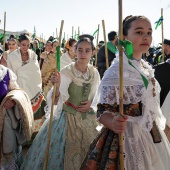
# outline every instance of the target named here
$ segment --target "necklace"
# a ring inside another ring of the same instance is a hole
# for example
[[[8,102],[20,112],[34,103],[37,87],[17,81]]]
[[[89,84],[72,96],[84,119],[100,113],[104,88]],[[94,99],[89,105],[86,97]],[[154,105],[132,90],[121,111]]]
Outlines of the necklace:
[[[27,53],[22,54],[21,52],[21,56],[24,58],[28,57],[27,56]]]
[[[24,53],[21,53],[21,57],[22,61],[27,61],[29,59],[28,52]]]
[[[21,56],[24,58],[26,58],[28,56],[28,52],[24,53],[21,52]]]

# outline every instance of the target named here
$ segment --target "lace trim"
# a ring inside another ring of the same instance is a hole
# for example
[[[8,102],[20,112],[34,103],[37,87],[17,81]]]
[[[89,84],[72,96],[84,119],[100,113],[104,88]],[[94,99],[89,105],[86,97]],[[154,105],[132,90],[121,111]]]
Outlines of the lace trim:
[[[149,131],[151,130],[153,121],[156,120],[160,128],[163,129],[165,128],[165,119],[161,112],[159,105],[159,95],[160,89],[159,85],[153,77],[154,77],[154,70],[147,63],[142,60],[140,62],[133,60],[132,61],[133,65],[146,77],[147,77],[149,84],[147,90],[144,86],[144,84],[138,71],[137,71],[132,67],[129,65],[126,56],[124,58],[124,68],[123,73],[124,71],[123,94],[123,104],[135,104],[141,101],[143,105],[142,111],[142,115],[137,117],[133,117],[129,116],[128,121],[131,122],[137,122],[144,130]],[[95,111],[97,111],[97,107],[96,107],[98,103],[105,104],[103,103],[112,104],[117,103],[119,106],[119,61],[117,57],[116,59],[112,65],[106,72],[102,80],[95,97],[91,106]]]
[[[123,100],[124,98],[123,103],[126,104],[130,104],[128,103],[135,104],[141,101],[142,99],[142,94],[144,86],[142,85],[138,85],[136,86],[124,86],[123,91],[124,91]],[[116,103],[120,104],[119,103],[119,86],[102,86],[101,89],[101,96],[102,96],[100,101],[101,101],[102,104],[105,103],[111,104]]]

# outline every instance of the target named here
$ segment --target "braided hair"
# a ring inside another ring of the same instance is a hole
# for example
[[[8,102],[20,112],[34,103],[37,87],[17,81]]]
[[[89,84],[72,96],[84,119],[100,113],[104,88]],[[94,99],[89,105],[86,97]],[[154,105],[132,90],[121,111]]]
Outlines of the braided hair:
[[[126,36],[128,35],[128,30],[130,29],[131,25],[132,22],[139,19],[146,20],[150,22],[150,21],[147,17],[143,16],[134,16],[130,15],[126,17],[123,21],[123,35]]]

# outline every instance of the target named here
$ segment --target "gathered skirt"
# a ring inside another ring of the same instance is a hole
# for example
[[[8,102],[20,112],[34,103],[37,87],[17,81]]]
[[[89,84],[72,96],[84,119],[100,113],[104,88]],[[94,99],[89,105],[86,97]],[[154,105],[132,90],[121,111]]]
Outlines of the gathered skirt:
[[[77,112],[75,115],[62,111],[62,112],[59,118],[55,117],[53,119],[52,131],[50,145],[50,149],[49,153],[47,169],[51,170],[53,169],[64,170],[78,170],[80,167],[84,159],[89,148],[90,144],[96,135],[97,133],[96,127],[97,125],[95,115],[88,114],[85,120],[82,120],[81,113]],[[47,136],[49,123],[49,119],[47,119],[42,126],[39,132],[34,140],[32,145],[28,151],[21,166],[21,170],[43,170],[45,160],[45,156],[47,141]]]

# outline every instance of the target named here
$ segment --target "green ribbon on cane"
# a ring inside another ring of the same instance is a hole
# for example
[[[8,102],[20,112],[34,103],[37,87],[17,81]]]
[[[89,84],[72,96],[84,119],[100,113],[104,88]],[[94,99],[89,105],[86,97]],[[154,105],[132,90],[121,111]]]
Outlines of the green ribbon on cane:
[[[57,65],[57,70],[60,71],[60,46],[58,46],[56,47],[57,53],[56,52]]]
[[[149,83],[148,82],[147,78],[143,75],[142,75],[138,69],[132,64],[130,60],[134,59],[133,58],[133,46],[131,42],[127,40],[121,41],[123,40],[119,40],[119,43],[118,44],[123,46],[125,50],[127,58],[130,59],[128,61],[129,65],[130,65],[134,68],[139,72],[142,79],[144,83],[146,90],[147,88]]]

